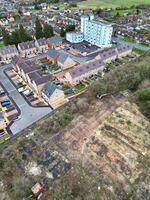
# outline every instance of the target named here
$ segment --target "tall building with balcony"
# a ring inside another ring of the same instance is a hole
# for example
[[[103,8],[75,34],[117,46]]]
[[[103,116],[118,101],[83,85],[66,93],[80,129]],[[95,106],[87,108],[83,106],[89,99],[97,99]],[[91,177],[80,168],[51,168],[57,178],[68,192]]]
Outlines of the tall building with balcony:
[[[80,33],[71,32],[66,34],[66,39],[72,43],[78,43],[80,40],[80,42],[84,40],[89,42],[92,44],[102,47],[107,47],[111,46],[111,40],[113,29],[112,25],[105,22],[98,21],[94,20],[94,16],[92,13],[91,15],[81,16],[81,29]]]

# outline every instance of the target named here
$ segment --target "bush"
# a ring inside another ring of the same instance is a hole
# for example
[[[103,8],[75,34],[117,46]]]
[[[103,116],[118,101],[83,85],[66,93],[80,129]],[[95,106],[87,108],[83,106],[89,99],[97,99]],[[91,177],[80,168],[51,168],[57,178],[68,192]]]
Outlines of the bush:
[[[150,88],[147,88],[143,90],[144,91],[139,92],[139,99],[143,101],[149,101],[150,99]]]

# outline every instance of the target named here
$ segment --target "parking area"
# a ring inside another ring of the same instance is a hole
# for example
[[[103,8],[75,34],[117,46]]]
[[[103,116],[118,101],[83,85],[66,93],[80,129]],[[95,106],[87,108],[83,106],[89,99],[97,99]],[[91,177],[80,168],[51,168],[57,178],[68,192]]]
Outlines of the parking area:
[[[23,79],[11,68],[6,72],[7,74],[13,82],[15,85],[19,93],[28,101],[30,105],[35,106],[48,106],[48,105],[44,100],[44,99],[35,93],[32,88],[27,85],[27,83],[25,83]]]
[[[19,114],[17,109],[13,102],[6,92],[2,86],[1,84],[0,86],[0,143],[1,143],[8,139],[9,137],[9,136],[6,130],[7,126],[12,122],[19,120],[19,117],[17,115]]]

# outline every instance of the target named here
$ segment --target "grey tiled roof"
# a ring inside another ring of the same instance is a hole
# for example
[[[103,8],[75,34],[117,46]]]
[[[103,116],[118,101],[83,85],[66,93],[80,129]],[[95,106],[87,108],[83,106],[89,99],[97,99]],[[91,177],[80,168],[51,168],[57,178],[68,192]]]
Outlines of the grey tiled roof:
[[[117,46],[118,53],[123,53],[132,49],[131,45],[125,44],[121,44]]]
[[[117,52],[116,48],[112,47],[114,48],[111,48],[102,52],[99,53],[99,54],[102,60],[103,59],[104,60],[112,57],[117,56]]]
[[[16,53],[17,55],[18,51],[15,45],[8,45],[8,46],[1,48],[0,49],[0,55],[3,55],[1,56],[14,53]]]
[[[82,64],[79,66],[73,69],[69,70],[69,72],[72,78],[75,78],[81,76],[81,75],[86,73],[95,69],[102,68],[105,66],[105,65],[102,59],[97,60],[95,59],[87,63],[83,64]]]
[[[48,76],[44,76],[42,72],[43,71],[38,70],[36,71],[34,71],[28,74],[28,75],[32,81],[33,81],[37,84],[36,85],[44,84],[42,83],[47,83],[49,80]]]
[[[32,80],[40,79],[42,75],[40,70],[37,69],[36,71],[33,71],[28,74],[29,78]]]
[[[58,87],[56,85],[50,82],[49,82],[45,84],[42,91],[43,91],[44,95],[45,94],[49,99],[50,97],[56,89]]]
[[[42,76],[41,78],[37,79],[34,80],[36,84],[36,85],[40,85],[48,82],[49,81],[49,77],[47,76]]]
[[[103,60],[119,55],[117,54],[123,53],[133,48],[129,45],[127,44],[120,44],[107,50],[105,50],[99,53],[99,54],[102,60],[103,58]]]
[[[47,45],[47,42],[45,38],[41,38],[37,40],[39,46],[43,46]]]
[[[58,62],[61,62],[59,63],[64,64],[67,59],[69,56],[66,54],[60,54],[59,59],[58,57]]]
[[[26,61],[26,62],[18,64],[19,68],[20,68],[25,72],[23,73],[27,73],[27,74],[36,70],[37,70],[37,69],[36,65],[29,61]]]
[[[50,49],[47,51],[47,55],[51,57],[51,58],[55,58],[60,55],[59,54],[55,49]]]
[[[23,63],[25,61],[19,56],[15,55],[12,59],[12,64],[14,65]]]
[[[61,42],[64,40],[60,37],[56,36],[53,37],[49,38],[48,37],[48,42],[56,43]]]
[[[26,41],[28,42],[23,42],[18,44],[22,50],[25,50],[35,48],[35,42],[33,41]]]

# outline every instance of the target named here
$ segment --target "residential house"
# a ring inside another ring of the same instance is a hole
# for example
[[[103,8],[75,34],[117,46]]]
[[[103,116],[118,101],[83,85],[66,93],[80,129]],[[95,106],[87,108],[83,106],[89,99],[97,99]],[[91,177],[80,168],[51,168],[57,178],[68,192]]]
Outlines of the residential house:
[[[46,54],[46,56],[47,60],[53,63],[57,63],[57,60],[60,54],[54,49],[49,49]]]
[[[31,72],[26,75],[28,77],[27,79],[30,85],[33,89],[35,92],[40,93],[41,93],[42,90],[44,86],[49,80],[48,76],[43,75],[42,71],[38,70]]]
[[[47,83],[49,79],[48,76],[43,75],[42,71],[38,69],[38,68],[33,62],[29,61],[25,61],[24,63],[19,64],[15,67],[17,67],[18,74],[25,80],[23,81],[26,81],[32,89],[38,93],[40,93],[45,83]]]
[[[56,86],[55,84],[49,82],[45,84],[42,91],[42,94],[44,98],[53,108],[57,108],[58,107],[66,102],[65,96],[63,91]]]
[[[52,48],[59,47],[63,45],[63,39],[61,37],[55,36],[54,37],[48,38],[47,41],[49,47]]]
[[[20,64],[24,63],[24,59],[19,56],[15,55],[12,59],[13,70],[14,69],[17,73],[18,71],[18,67],[17,69],[18,64]]]
[[[118,55],[117,53],[117,49],[113,47],[114,48],[107,49],[109,50],[105,50],[101,52],[100,52],[96,58],[100,59],[100,58],[106,63],[110,63],[111,61],[116,59]]]
[[[36,65],[35,65],[30,61],[26,61],[22,63],[17,65],[17,67],[16,65],[18,73],[27,83],[28,81],[28,79],[27,74],[32,73],[30,72],[37,71],[38,70]]]
[[[98,71],[102,71],[104,69],[105,65],[102,59],[96,60],[98,59],[94,59],[94,60],[87,62],[88,63],[81,64],[76,67],[71,69],[67,72],[66,71],[65,78],[65,82],[66,82],[72,85],[75,85],[84,79],[90,76],[98,73]]]
[[[124,57],[130,54],[131,54],[132,50],[132,49],[131,45],[125,44],[121,44],[117,46],[118,58]]]
[[[23,42],[18,44],[18,49],[22,57],[23,56],[27,56],[35,54],[37,52],[36,48],[35,43],[34,41],[26,41],[28,42]]]
[[[61,68],[63,70],[70,68],[76,65],[76,62],[67,54],[62,54],[64,53],[60,54],[60,56],[58,58],[57,63]]]
[[[99,53],[96,57],[96,59],[100,59],[101,58],[105,63],[109,63],[117,58],[119,58],[127,56],[129,53],[130,55],[132,51],[132,47],[130,45],[126,44],[118,44],[120,45],[111,48],[107,50],[105,50]]]
[[[47,41],[45,38],[41,38],[35,41],[35,45],[38,51],[40,52],[44,52],[48,50],[48,46]]]
[[[0,61],[3,62],[11,62],[11,61],[14,56],[18,56],[18,54],[19,56],[18,51],[15,45],[8,45],[8,46],[1,48],[0,49]]]

